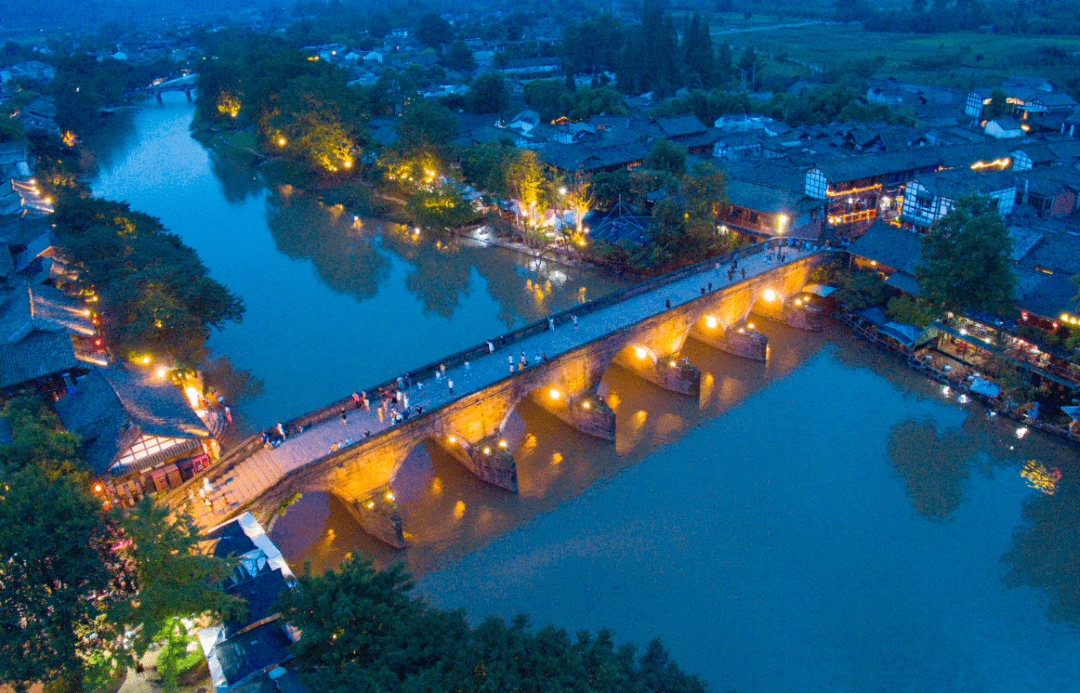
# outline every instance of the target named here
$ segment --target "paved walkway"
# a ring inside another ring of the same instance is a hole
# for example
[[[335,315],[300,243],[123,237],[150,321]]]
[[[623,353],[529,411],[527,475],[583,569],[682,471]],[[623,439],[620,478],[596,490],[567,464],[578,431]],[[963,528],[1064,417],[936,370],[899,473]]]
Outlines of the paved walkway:
[[[466,368],[462,365],[447,369],[445,379],[415,381],[407,391],[409,407],[420,405],[427,411],[484,388],[509,375],[512,361],[515,369],[523,351],[531,367],[536,354],[546,354],[551,358],[665,311],[667,299],[675,307],[699,298],[703,287],[712,282],[714,291],[727,288],[728,263],[718,269],[710,268],[581,317],[577,326],[567,323],[477,358]],[[379,420],[377,393],[369,392],[371,411],[357,410],[350,404],[347,408],[347,422],[338,417],[314,426],[290,437],[275,448],[265,447],[227,471],[209,471],[201,488],[193,487],[189,494],[191,511],[203,527],[213,526],[263,492],[284,475],[332,452],[335,445],[340,446],[362,439],[366,430],[375,435],[393,425],[387,416],[383,422]],[[776,268],[775,253],[763,252],[740,260],[735,285]],[[788,263],[810,255],[813,251],[785,248]],[[746,280],[741,277],[743,267],[747,272]],[[453,393],[447,386],[453,381]]]

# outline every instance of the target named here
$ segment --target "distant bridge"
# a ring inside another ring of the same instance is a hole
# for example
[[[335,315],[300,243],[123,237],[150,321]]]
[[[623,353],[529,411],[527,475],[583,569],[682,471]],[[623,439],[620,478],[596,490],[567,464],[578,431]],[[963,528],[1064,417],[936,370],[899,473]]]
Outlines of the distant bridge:
[[[160,103],[162,100],[162,94],[168,92],[185,92],[189,101],[192,100],[192,93],[196,86],[196,73],[188,74],[155,83],[143,88],[131,91],[130,95],[147,95],[154,94]]]
[[[697,397],[700,389],[700,372],[679,355],[688,336],[738,356],[765,360],[768,339],[745,323],[751,310],[765,317],[802,329],[821,329],[818,310],[799,297],[813,270],[825,261],[828,253],[806,246],[770,241],[738,250],[738,273],[728,282],[731,254],[666,275],[559,313],[493,340],[494,354],[485,343],[412,371],[412,386],[406,390],[411,405],[422,404],[425,411],[395,425],[376,416],[378,390],[395,386],[393,381],[368,389],[372,411],[357,410],[351,396],[285,424],[288,440],[274,448],[263,445],[262,435],[251,437],[210,468],[165,496],[174,508],[187,510],[206,528],[246,510],[268,516],[299,493],[320,491],[338,495],[366,530],[393,546],[404,547],[404,533],[389,485],[412,450],[432,440],[482,480],[516,492],[517,472],[510,444],[502,436],[503,426],[526,396],[577,430],[608,440],[615,439],[615,415],[596,391],[602,377],[613,362],[664,389]],[[445,366],[446,377],[435,380],[435,374]],[[529,365],[517,368],[523,352]],[[347,409],[348,422],[341,421],[341,408]]]

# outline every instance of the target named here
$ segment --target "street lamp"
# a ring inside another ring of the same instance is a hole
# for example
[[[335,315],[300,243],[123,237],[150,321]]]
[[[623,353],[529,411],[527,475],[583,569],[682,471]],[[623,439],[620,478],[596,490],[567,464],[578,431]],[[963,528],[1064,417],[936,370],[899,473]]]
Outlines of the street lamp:
[[[789,220],[788,216],[784,214],[780,214],[777,219],[778,231],[778,235],[783,235],[786,225]]]

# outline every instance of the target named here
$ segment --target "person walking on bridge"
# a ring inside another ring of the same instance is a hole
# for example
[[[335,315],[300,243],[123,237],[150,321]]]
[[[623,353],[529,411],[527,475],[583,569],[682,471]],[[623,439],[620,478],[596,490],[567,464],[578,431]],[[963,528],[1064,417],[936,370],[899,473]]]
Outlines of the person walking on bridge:
[[[352,393],[352,397],[356,409],[360,409],[362,405],[361,397],[355,391]]]
[[[347,414],[346,410],[343,406],[340,411],[340,415],[344,426],[348,426]]]
[[[453,394],[454,390],[454,383],[452,379],[448,379],[448,389],[451,394]]]
[[[553,317],[548,316],[548,324],[550,332],[555,330],[555,323]]]

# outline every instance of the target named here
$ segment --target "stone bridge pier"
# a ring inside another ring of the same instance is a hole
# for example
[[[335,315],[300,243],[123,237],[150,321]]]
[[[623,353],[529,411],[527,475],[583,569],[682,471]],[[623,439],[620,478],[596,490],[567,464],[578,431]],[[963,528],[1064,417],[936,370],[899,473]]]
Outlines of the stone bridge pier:
[[[482,381],[477,373],[456,376],[462,395],[444,396],[426,412],[328,454],[312,448],[310,460],[282,474],[241,507],[266,514],[280,508],[299,492],[327,492],[339,497],[365,530],[394,547],[406,543],[391,484],[407,458],[419,446],[432,441],[484,482],[516,493],[518,478],[512,443],[503,435],[506,422],[526,397],[577,430],[605,440],[616,439],[616,415],[596,392],[605,373],[613,363],[664,389],[696,397],[700,394],[700,371],[680,355],[689,336],[730,353],[762,361],[767,358],[768,340],[746,321],[752,310],[767,318],[801,329],[821,329],[820,314],[799,297],[813,269],[825,259],[821,256],[807,256],[726,286],[721,272],[709,268],[693,276],[690,297],[684,281],[677,296],[665,284],[627,292],[607,308],[588,313],[588,330],[571,327],[565,318],[554,335],[535,327],[516,343],[534,349],[560,347],[553,357],[509,374],[487,368]],[[507,350],[492,355],[485,352],[473,361],[491,358],[505,368]]]

